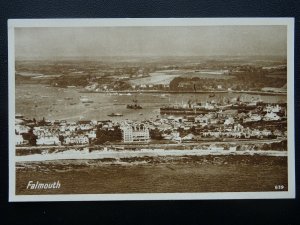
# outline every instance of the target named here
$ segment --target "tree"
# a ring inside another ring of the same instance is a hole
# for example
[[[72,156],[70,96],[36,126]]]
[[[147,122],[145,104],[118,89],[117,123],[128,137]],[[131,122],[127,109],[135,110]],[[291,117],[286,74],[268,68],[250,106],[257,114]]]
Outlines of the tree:
[[[21,136],[23,136],[23,139],[28,141],[29,145],[34,146],[36,146],[36,142],[37,136],[33,133],[33,129],[31,129],[27,132],[29,133],[25,133]]]
[[[154,128],[156,129],[151,129],[149,133],[150,133],[151,140],[152,139],[157,140],[162,140],[163,139],[162,134],[161,130],[160,132],[158,128]]]
[[[99,129],[97,130],[96,135],[96,139],[95,144],[102,144],[108,141],[110,142],[114,141],[118,141],[122,140],[122,132],[120,128],[115,126],[113,130]]]
[[[60,135],[59,136],[59,140],[63,145],[64,141],[64,136]]]

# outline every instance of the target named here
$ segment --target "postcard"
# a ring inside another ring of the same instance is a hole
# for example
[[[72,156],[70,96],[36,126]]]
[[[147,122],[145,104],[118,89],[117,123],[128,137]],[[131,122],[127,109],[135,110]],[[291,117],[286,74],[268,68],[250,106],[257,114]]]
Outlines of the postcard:
[[[8,21],[9,73],[9,201],[17,202],[36,201],[100,201],[123,200],[246,199],[266,199],[295,198],[294,93],[294,18],[173,18],[169,19],[13,19]]]

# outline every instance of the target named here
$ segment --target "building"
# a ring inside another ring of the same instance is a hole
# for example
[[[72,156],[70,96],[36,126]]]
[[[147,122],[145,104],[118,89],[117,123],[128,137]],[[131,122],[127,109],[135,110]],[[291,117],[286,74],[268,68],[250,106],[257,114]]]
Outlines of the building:
[[[36,140],[36,144],[39,145],[60,145],[60,142],[58,137],[56,136],[48,135],[50,136],[46,135],[45,136],[41,136]]]
[[[256,122],[261,120],[262,119],[260,115],[256,114],[251,114],[250,117],[244,119],[243,121],[244,123],[249,122]]]
[[[140,126],[132,125],[134,126],[127,124],[126,126],[122,127],[123,142],[127,143],[130,142],[148,142],[150,139],[149,129],[147,127],[139,125]]]
[[[268,112],[264,117],[263,120],[268,121],[276,121],[281,119],[280,116],[279,117],[276,113],[272,112]]]
[[[226,119],[224,123],[224,125],[230,125],[234,124],[234,119],[231,117],[230,117]]]
[[[83,135],[78,135],[80,136],[75,136],[67,137],[64,139],[64,143],[68,145],[71,144],[89,144],[89,140],[87,136]]]
[[[277,104],[276,106],[270,105],[266,106],[263,111],[266,112],[268,112],[271,113],[269,112],[278,113],[282,110],[282,107]]]
[[[28,133],[30,129],[30,127],[24,125],[20,125],[18,124],[16,125],[15,126],[15,131],[17,134]]]
[[[94,130],[91,130],[88,132],[87,133],[88,138],[93,139],[97,138],[96,137],[96,129],[92,129]]]
[[[15,145],[20,145],[24,144],[24,140],[22,135],[15,135]]]
[[[200,125],[204,126],[208,125],[209,121],[209,118],[206,116],[198,115],[200,116],[195,117],[195,123],[200,123]]]
[[[191,133],[187,135],[182,138],[182,141],[193,141],[191,140],[195,139],[195,135],[194,135]]]

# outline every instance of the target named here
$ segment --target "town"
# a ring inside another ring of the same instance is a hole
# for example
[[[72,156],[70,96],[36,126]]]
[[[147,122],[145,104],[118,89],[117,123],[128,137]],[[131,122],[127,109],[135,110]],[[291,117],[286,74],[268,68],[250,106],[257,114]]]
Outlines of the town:
[[[237,143],[231,148],[236,148],[241,140],[275,140],[286,141],[287,137],[287,133],[286,104],[268,104],[257,101],[249,103],[247,105],[239,103],[239,109],[230,109],[237,104],[238,99],[232,99],[230,106],[226,105],[227,109],[222,105],[214,103],[214,101],[206,102],[203,109],[206,109],[206,113],[201,113],[191,109],[197,105],[183,105],[181,108],[173,106],[172,111],[172,115],[163,114],[152,119],[146,119],[140,122],[126,119],[119,121],[108,120],[102,121],[84,120],[80,120],[76,122],[69,122],[65,120],[57,120],[51,121],[44,118],[42,120],[30,119],[24,118],[21,114],[16,114],[15,135],[15,143],[17,147],[26,146],[79,146],[108,145],[112,146],[117,145],[130,145],[134,144],[151,146],[153,144],[158,144],[163,148],[173,143],[184,144],[196,144],[204,141],[209,142],[223,142],[234,141]],[[173,110],[179,110],[180,114],[175,114]],[[190,108],[192,113],[187,113]],[[199,105],[197,109],[201,109]]]

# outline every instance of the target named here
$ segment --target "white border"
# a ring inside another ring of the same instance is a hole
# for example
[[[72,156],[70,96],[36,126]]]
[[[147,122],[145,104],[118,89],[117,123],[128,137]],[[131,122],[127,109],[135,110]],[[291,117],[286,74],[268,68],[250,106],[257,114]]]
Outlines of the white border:
[[[140,19],[125,18],[123,19],[14,19],[8,20],[8,58],[9,104],[9,202],[54,201],[91,201],[104,200],[108,201],[125,200],[188,200],[211,199],[274,199],[295,198],[295,175],[294,114],[294,18],[177,18],[179,19],[172,18],[164,19],[154,18],[150,19],[146,18]],[[287,25],[287,71],[288,125],[288,191],[280,192],[226,192],[204,193],[154,193],[132,194],[75,194],[53,195],[15,195],[15,154],[14,137],[15,115],[15,49],[14,28],[19,27],[117,27],[150,26],[221,26],[233,25]]]

